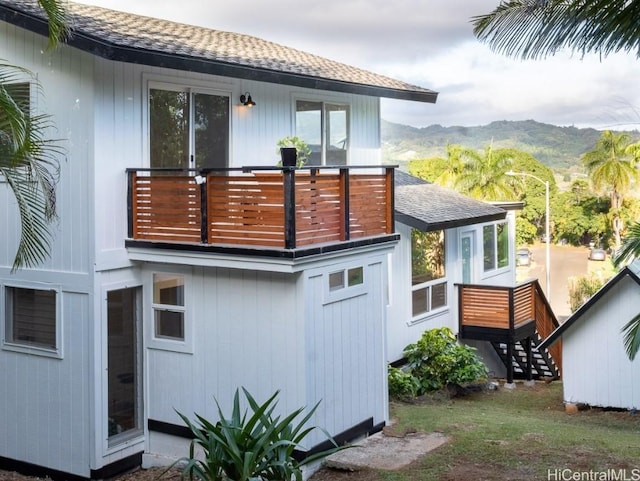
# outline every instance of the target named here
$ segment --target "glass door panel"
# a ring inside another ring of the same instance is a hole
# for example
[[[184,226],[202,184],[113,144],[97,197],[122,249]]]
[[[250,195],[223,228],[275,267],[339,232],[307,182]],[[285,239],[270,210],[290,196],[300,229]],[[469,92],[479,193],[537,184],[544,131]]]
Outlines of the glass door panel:
[[[142,360],[140,328],[140,303],[139,288],[127,288],[119,290],[109,291],[107,295],[107,323],[108,339],[107,343],[108,393],[108,436],[110,445],[117,444],[118,440],[125,440],[142,433]]]
[[[150,89],[149,97],[150,106],[149,110],[150,140],[150,167],[155,168],[189,168],[189,139],[190,97],[188,92],[182,91],[173,91],[154,89]]]
[[[197,93],[194,96],[194,110],[195,168],[224,168],[228,167],[229,149],[229,97]]]

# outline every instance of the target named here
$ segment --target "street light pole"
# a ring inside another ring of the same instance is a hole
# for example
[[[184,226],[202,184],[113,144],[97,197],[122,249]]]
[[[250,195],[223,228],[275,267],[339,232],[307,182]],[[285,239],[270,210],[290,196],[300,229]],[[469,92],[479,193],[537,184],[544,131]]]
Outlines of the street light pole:
[[[545,261],[546,289],[545,289],[547,300],[550,299],[550,225],[550,204],[549,185],[549,181],[544,180],[532,174],[525,172],[520,172],[508,171],[505,175],[514,176],[530,177],[544,184],[545,188],[545,235],[546,247],[545,251],[546,257]]]

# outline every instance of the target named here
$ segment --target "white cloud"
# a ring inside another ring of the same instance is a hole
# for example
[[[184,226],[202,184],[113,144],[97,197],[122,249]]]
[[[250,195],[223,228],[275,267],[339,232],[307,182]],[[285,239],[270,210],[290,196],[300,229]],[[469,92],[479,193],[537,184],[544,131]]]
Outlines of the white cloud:
[[[515,120],[532,119],[553,124],[612,128],[619,124],[640,121],[640,90],[637,85],[640,74],[640,61],[630,55],[616,55],[601,61],[597,57],[578,58],[559,55],[542,61],[517,62],[495,54],[474,39],[470,17],[489,12],[498,5],[499,0],[432,0],[428,2],[417,0],[329,0],[301,5],[300,1],[280,0],[261,2],[254,0],[210,3],[199,0],[166,1],[156,0],[84,0],[88,3],[213,28],[249,34],[345,62],[439,91],[440,95],[436,105],[383,100],[383,115],[387,120],[419,126],[440,123],[444,125],[480,125],[495,120]]]

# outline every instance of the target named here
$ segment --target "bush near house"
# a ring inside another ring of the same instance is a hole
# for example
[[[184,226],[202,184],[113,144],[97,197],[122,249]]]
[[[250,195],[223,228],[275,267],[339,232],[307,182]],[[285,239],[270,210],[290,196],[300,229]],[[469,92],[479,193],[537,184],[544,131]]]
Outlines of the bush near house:
[[[481,380],[486,379],[488,374],[486,367],[476,354],[474,348],[458,343],[456,337],[449,328],[444,327],[425,331],[417,343],[408,345],[404,350],[404,354],[408,362],[404,369],[389,368],[389,391],[391,396],[403,398],[418,396],[450,386],[461,386]]]

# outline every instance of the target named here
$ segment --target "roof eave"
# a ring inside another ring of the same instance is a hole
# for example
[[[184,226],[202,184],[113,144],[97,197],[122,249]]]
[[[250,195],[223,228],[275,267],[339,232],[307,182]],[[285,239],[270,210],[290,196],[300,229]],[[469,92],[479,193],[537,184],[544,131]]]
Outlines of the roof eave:
[[[369,96],[430,103],[436,103],[438,93],[433,91],[406,90],[348,82],[254,67],[220,61],[187,56],[173,55],[153,50],[139,49],[118,45],[79,31],[72,31],[71,37],[67,39],[66,44],[105,59],[130,63],[237,78],[322,90],[334,91]],[[0,19],[44,36],[48,36],[48,23],[43,18],[0,4]]]
[[[539,349],[547,348],[553,344],[586,312],[615,285],[623,278],[628,276],[640,286],[640,279],[629,267],[625,267],[596,292],[593,296],[574,313],[562,324],[557,328],[545,339],[539,344]]]
[[[454,228],[479,224],[501,220],[506,217],[506,212],[467,218],[435,222],[426,222],[415,217],[395,210],[395,220],[401,223],[425,232],[450,229]]]

